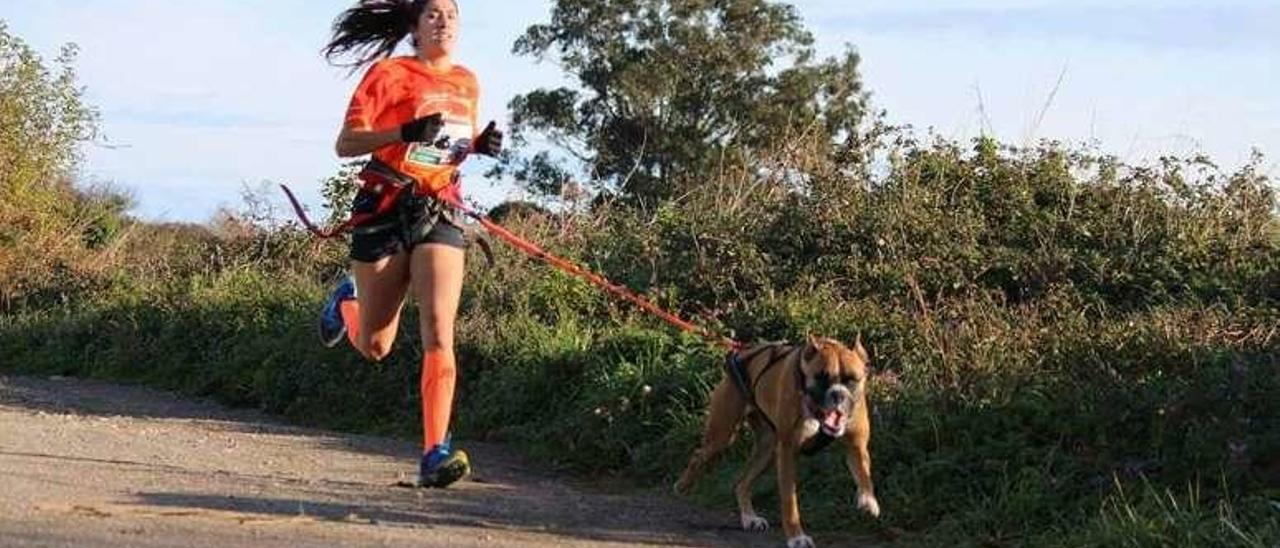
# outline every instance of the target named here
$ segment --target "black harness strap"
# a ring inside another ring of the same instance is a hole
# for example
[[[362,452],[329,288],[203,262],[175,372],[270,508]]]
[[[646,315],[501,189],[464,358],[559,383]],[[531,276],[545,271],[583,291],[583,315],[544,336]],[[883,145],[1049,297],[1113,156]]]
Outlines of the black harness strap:
[[[744,356],[735,351],[727,353],[725,366],[727,373],[748,403],[748,407],[752,409],[758,408],[755,399],[755,387],[746,368],[747,364],[754,358],[767,350],[771,353],[769,361],[761,375],[757,377],[756,382],[776,361],[776,352],[780,343],[771,343],[755,349]]]
[[[777,342],[761,346],[744,355],[734,351],[726,356],[725,366],[727,374],[747,402],[748,412],[756,412],[773,431],[777,433],[777,427],[767,415],[759,409],[755,399],[756,386],[772,367],[785,361],[787,357],[794,353],[797,357],[795,371],[798,386],[804,392],[804,376],[800,365],[803,346],[799,345],[787,352],[779,356],[777,352],[783,343]],[[800,450],[803,455],[810,456],[822,450],[832,443],[836,438],[820,430],[806,442]],[[746,365],[765,351],[770,351],[769,359],[753,381]],[[808,395],[804,396],[807,405]]]
[[[767,414],[760,410],[755,397],[755,385],[774,364],[778,362],[777,351],[780,343],[770,343],[754,350],[743,357],[736,351],[730,352],[726,358],[726,371],[747,403],[747,412],[757,414],[768,426],[772,431],[777,432],[777,427]],[[753,383],[750,379],[750,375],[746,368],[748,363],[754,358],[766,350],[770,352],[769,360]]]

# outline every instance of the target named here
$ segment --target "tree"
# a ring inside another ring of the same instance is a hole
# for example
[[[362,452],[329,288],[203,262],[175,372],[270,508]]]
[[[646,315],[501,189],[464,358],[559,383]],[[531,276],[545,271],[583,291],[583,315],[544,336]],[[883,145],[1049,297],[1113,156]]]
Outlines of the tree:
[[[57,301],[86,282],[94,273],[102,273],[110,262],[93,253],[117,241],[128,221],[125,212],[132,204],[132,197],[107,183],[84,188],[73,181],[83,143],[96,136],[97,111],[82,100],[83,88],[78,84],[74,67],[76,46],[66,45],[50,67],[20,38],[10,33],[4,21],[0,20],[0,311],[40,294],[50,300],[33,299],[37,306]]]
[[[93,137],[96,131],[97,112],[82,101],[83,89],[78,86],[73,65],[77,51],[74,45],[65,46],[55,62],[59,70],[55,75],[42,62],[39,56],[19,38],[10,34],[4,22],[0,19],[0,201],[36,201],[42,196],[50,195],[47,188],[66,179],[75,167],[80,155],[79,145]]]
[[[519,149],[539,137],[555,145],[559,153],[542,152],[527,158],[509,157],[500,171],[510,174],[537,193],[554,194],[577,173],[588,173],[598,190],[610,192],[631,203],[650,204],[679,195],[683,187],[725,159],[743,159],[798,138],[816,138],[831,159],[842,162],[857,161],[858,129],[868,104],[858,71],[859,56],[849,49],[840,57],[814,62],[813,39],[792,6],[763,0],[557,0],[549,23],[530,26],[515,44],[514,53],[554,60],[578,83],[575,88],[536,89],[511,101],[513,139]]]

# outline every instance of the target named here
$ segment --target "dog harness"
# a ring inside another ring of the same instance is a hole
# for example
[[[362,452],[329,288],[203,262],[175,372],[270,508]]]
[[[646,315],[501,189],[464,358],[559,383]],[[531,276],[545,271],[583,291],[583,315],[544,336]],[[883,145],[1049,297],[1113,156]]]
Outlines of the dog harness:
[[[814,405],[809,394],[804,390],[804,376],[800,365],[803,346],[799,345],[779,356],[778,352],[784,343],[775,341],[755,349],[743,356],[736,350],[727,354],[725,365],[727,374],[747,402],[748,412],[758,414],[776,434],[777,428],[770,418],[759,408],[755,397],[756,385],[774,365],[781,363],[791,354],[796,353],[796,365],[794,370],[807,413]],[[801,447],[801,453],[806,456],[810,456],[824,449],[834,441],[834,437],[819,429],[819,431],[809,438]],[[769,351],[768,362],[752,382],[746,367],[751,360],[765,352]]]

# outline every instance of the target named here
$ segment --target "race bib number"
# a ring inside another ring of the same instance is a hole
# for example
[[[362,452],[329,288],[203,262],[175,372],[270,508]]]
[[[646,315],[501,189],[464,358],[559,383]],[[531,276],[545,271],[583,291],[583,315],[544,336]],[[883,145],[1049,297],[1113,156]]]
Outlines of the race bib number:
[[[406,162],[416,167],[422,167],[426,168],[448,164],[457,155],[469,150],[473,127],[467,123],[446,122],[435,142],[429,143],[414,143],[409,146],[406,155]]]

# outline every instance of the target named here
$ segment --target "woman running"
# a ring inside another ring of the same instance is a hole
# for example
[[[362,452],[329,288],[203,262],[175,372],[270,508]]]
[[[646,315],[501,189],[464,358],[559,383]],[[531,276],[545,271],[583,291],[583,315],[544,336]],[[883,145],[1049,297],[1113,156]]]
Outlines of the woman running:
[[[378,362],[391,351],[406,294],[411,290],[417,301],[424,352],[421,379],[421,396],[424,431],[424,453],[420,462],[418,486],[446,487],[471,472],[466,453],[452,449],[448,432],[456,374],[454,327],[463,282],[466,241],[455,211],[441,198],[456,190],[451,154],[464,150],[495,156],[501,151],[502,135],[492,124],[476,134],[478,87],[475,75],[452,59],[458,35],[458,7],[454,0],[363,0],[337,18],[332,38],[324,50],[328,61],[352,53],[355,67],[369,67],[351,100],[335,147],[340,158],[373,154],[361,176],[362,187],[353,200],[352,215],[368,218],[353,229],[350,246],[351,272],[332,293],[321,314],[321,337],[327,346],[335,346],[344,336],[365,357]],[[399,43],[410,36],[414,55],[391,56]]]

